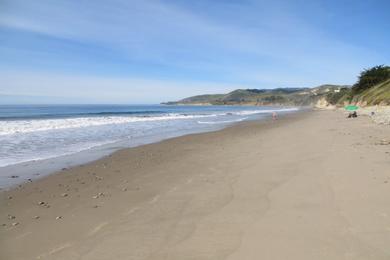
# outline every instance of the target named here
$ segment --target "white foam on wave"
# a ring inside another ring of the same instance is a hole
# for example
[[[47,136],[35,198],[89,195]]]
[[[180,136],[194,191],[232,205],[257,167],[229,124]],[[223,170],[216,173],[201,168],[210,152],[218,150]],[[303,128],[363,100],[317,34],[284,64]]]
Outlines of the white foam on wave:
[[[262,114],[266,113],[281,112],[289,112],[296,111],[299,109],[297,108],[280,108],[282,109],[277,109],[259,110],[248,110],[236,112],[232,113],[235,115],[245,115]]]
[[[24,120],[16,120],[0,121],[0,135],[8,135],[22,133],[28,133],[40,131],[75,128],[119,124],[141,122],[186,119],[209,117],[217,116],[212,114],[208,115],[188,115],[171,113],[166,115],[160,116],[141,117],[127,116],[114,116],[92,117],[69,118],[55,119]]]
[[[31,133],[41,131],[45,131],[62,129],[79,128],[97,126],[121,124],[141,122],[163,121],[170,120],[197,119],[195,118],[206,118],[230,115],[245,116],[257,114],[277,112],[295,111],[299,109],[296,108],[286,108],[282,109],[256,110],[246,110],[207,114],[183,114],[173,113],[157,116],[150,116],[146,117],[138,116],[111,116],[89,117],[68,118],[46,119],[7,120],[0,121],[0,136],[16,134]]]
[[[240,122],[247,119],[249,117],[243,117],[245,118],[241,118],[236,120],[232,120],[218,121],[197,121],[197,123],[202,124],[220,124],[231,123]]]
[[[10,165],[21,163],[24,163],[37,161],[55,158],[60,156],[64,156],[71,155],[76,153],[107,144],[113,143],[115,141],[109,140],[111,141],[91,142],[93,143],[80,144],[77,146],[72,146],[71,148],[63,149],[59,149],[56,151],[45,152],[44,154],[38,153],[32,153],[24,154],[24,156],[20,156],[7,158],[0,158],[0,167],[4,167]]]

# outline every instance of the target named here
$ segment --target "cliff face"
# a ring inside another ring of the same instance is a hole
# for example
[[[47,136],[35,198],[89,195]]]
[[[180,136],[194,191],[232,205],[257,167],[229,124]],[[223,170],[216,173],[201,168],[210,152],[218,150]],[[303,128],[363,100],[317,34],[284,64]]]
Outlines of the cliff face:
[[[170,105],[246,105],[280,105],[303,106],[314,105],[321,99],[325,98],[328,95],[334,93],[338,93],[340,90],[350,86],[330,85],[324,85],[313,88],[289,88],[267,89],[238,89],[226,94],[206,95],[202,95],[190,97],[177,101],[163,103]]]

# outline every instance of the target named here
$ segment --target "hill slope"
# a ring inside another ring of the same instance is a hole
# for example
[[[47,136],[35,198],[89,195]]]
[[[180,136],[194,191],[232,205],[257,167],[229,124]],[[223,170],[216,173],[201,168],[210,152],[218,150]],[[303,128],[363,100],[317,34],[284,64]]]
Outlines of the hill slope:
[[[351,99],[355,102],[361,103],[365,103],[368,105],[390,105],[390,79],[389,79],[370,88],[355,96]]]
[[[323,85],[313,88],[288,88],[266,89],[238,89],[226,94],[204,95],[200,95],[186,98],[178,101],[169,102],[163,103],[170,105],[208,105],[206,104],[215,105],[298,105],[302,106],[315,104],[320,99],[325,97],[331,93],[338,93],[343,88],[349,87],[350,86],[330,85]]]

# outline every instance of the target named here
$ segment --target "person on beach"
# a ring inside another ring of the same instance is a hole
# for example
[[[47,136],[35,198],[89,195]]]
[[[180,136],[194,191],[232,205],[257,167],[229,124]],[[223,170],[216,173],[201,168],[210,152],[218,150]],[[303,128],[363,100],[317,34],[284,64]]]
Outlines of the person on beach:
[[[349,113],[348,118],[356,118],[357,117],[357,113],[358,112],[354,111]]]
[[[273,121],[277,120],[277,114],[278,113],[274,112],[273,111],[272,116]]]

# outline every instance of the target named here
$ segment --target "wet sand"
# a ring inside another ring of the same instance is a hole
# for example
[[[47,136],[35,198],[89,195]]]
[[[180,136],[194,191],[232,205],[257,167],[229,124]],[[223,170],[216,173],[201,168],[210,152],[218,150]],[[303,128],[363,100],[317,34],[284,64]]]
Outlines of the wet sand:
[[[316,111],[286,116],[277,121],[247,122],[216,132],[184,136],[149,145],[124,150],[92,163],[66,170],[0,194],[0,259],[167,259],[171,260],[202,259],[267,259],[294,260],[333,259],[390,259],[390,142],[390,126],[372,124],[366,116],[348,120],[338,111]]]

